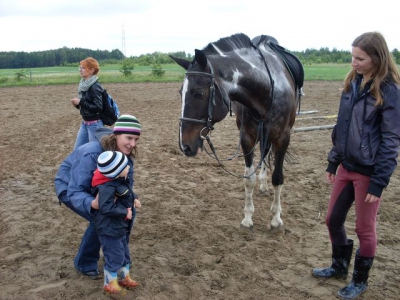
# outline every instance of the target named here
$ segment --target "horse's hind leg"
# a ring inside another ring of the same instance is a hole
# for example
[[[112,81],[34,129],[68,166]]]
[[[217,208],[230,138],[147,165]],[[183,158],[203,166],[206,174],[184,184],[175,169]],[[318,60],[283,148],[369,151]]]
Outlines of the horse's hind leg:
[[[276,185],[278,186],[274,186],[274,199],[270,210],[273,215],[271,222],[271,226],[272,228],[276,228],[283,225],[283,221],[282,221],[280,216],[282,211],[280,199],[281,192],[283,185]]]
[[[258,177],[260,183],[260,187],[259,188],[260,194],[264,194],[264,193],[268,194],[268,186],[267,179],[268,171],[266,163],[263,160],[261,167]]]
[[[244,214],[244,218],[241,222],[241,226],[248,228],[252,228],[253,226],[252,216],[254,212],[253,197],[252,199],[253,192],[256,182],[256,175],[254,171],[254,165],[252,164],[251,163],[250,167],[245,166],[245,177],[249,177],[243,179],[245,190],[245,199]]]

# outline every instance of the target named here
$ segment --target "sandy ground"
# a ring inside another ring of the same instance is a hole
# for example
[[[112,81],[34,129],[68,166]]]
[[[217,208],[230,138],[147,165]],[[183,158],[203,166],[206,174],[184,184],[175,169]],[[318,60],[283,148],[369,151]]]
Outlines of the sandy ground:
[[[330,245],[324,220],[330,189],[324,178],[331,130],[323,130],[293,133],[290,151],[293,155],[292,163],[285,163],[285,184],[282,197],[284,227],[277,231],[270,231],[270,212],[271,196],[255,194],[254,227],[252,231],[240,229],[240,222],[243,218],[244,192],[242,180],[227,174],[204,152],[195,158],[187,158],[180,151],[178,145],[178,119],[180,114],[179,83],[109,84],[105,86],[118,102],[122,112],[137,115],[143,129],[139,145],[139,156],[136,162],[135,190],[140,196],[143,207],[139,213],[130,246],[134,265],[131,273],[141,286],[128,294],[127,298],[161,300],[178,299],[333,299],[337,290],[345,285],[347,281],[314,279],[311,275],[311,267],[330,265]],[[106,299],[102,292],[102,280],[93,281],[78,274],[73,267],[73,260],[87,223],[64,206],[59,206],[54,191],[53,180],[60,163],[72,150],[80,120],[78,113],[69,103],[69,99],[75,96],[77,85],[13,88],[2,88],[0,147],[0,299]],[[378,223],[379,245],[374,265],[370,274],[369,289],[360,299],[399,299],[400,266],[400,244],[399,174],[397,170],[383,196]],[[313,116],[331,116],[337,113],[341,82],[306,82],[304,88],[306,94],[302,102],[302,110],[318,110]],[[211,137],[221,158],[228,157],[234,153],[238,144],[238,133],[234,125],[234,118],[228,117],[217,125]],[[317,120],[302,120],[300,115],[294,127],[334,124],[335,118]],[[240,175],[244,169],[242,159],[225,162],[230,171]],[[351,210],[347,225],[349,237],[358,241],[354,231],[354,210]]]

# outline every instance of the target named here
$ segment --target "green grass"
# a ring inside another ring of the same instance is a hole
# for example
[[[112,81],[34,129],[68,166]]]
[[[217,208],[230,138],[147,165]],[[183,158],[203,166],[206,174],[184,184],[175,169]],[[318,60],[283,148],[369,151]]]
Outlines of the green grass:
[[[78,67],[50,67],[46,68],[40,68],[24,69],[24,75],[27,77],[23,77],[18,81],[16,78],[15,73],[21,71],[21,69],[0,69],[0,87],[13,86],[27,86],[42,85],[65,84],[76,84],[80,79]],[[164,76],[161,78],[152,77],[152,66],[136,66],[132,73],[132,76],[126,77],[119,71],[121,65],[109,65],[101,66],[99,76],[100,83],[116,83],[139,82],[168,82],[183,81],[184,71],[178,64],[162,65],[162,69],[166,71]]]
[[[351,69],[351,66],[348,64],[317,64],[313,65],[304,65],[305,79],[306,81],[317,80],[325,80],[342,81],[346,76]]]
[[[16,80],[15,73],[21,71],[21,69],[0,69],[0,87],[19,86],[47,85],[58,84],[76,84],[80,79],[78,67],[49,67],[47,68],[40,68],[24,69],[25,76],[20,81]],[[124,77],[120,71],[120,65],[108,65],[102,66],[99,74],[100,82],[105,83],[118,83],[141,82],[179,82],[183,80],[184,75],[184,71],[178,64],[162,65],[162,69],[166,71],[162,78],[156,78],[151,75],[152,70],[152,66],[136,66],[131,77]],[[349,64],[317,64],[313,65],[304,65],[305,81],[316,80],[343,80],[351,68]]]

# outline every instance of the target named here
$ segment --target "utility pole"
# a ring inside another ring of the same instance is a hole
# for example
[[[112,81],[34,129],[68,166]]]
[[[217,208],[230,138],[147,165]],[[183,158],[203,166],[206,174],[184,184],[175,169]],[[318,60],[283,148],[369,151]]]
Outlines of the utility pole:
[[[121,50],[125,57],[126,57],[126,51],[125,36],[124,25],[122,25],[122,48]]]

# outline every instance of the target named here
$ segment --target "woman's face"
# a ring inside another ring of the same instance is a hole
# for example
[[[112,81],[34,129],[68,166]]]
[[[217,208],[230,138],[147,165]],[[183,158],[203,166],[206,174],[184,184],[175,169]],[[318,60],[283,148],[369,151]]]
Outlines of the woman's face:
[[[364,80],[366,81],[370,80],[373,76],[374,71],[374,67],[375,67],[371,57],[368,54],[358,47],[353,47],[352,50],[352,66],[355,71],[359,74],[363,75]]]
[[[86,79],[87,79],[93,75],[94,70],[92,69],[88,69],[85,67],[81,65],[79,68],[79,71],[81,78]]]
[[[139,139],[139,135],[127,134],[120,134],[116,135],[116,145],[117,149],[116,150],[121,152],[125,154],[126,155],[130,155],[133,149],[136,145]]]

